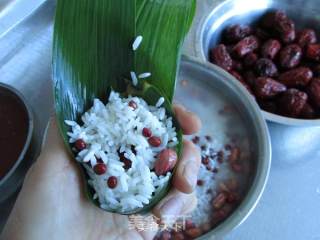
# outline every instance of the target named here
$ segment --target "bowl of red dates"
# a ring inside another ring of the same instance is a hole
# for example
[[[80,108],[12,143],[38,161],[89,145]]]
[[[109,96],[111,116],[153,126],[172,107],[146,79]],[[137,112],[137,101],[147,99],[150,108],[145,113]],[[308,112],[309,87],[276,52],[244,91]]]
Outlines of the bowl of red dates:
[[[204,59],[222,68],[242,84],[256,100],[267,120],[278,123],[297,126],[320,126],[320,21],[317,17],[320,9],[316,1],[286,0],[277,1],[265,0],[260,1],[248,0],[228,0],[216,7],[207,18],[201,32],[201,39],[198,46]]]

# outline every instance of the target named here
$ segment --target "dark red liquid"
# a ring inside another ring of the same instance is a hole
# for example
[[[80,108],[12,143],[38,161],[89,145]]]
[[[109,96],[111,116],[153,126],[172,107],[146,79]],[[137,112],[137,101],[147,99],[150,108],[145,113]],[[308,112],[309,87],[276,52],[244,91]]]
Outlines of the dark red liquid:
[[[0,89],[0,153],[0,180],[5,176],[15,163],[18,159],[22,151],[26,141],[28,129],[28,116],[26,110],[18,98],[5,92],[4,90]]]

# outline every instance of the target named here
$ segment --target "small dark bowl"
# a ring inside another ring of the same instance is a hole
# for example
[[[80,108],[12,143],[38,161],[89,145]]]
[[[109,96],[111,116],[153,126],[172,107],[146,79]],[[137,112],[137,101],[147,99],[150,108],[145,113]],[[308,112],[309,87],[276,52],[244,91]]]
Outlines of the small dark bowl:
[[[33,132],[33,117],[31,109],[24,98],[20,92],[10,86],[6,84],[0,83],[0,95],[3,94],[9,95],[15,98],[22,107],[23,108],[28,120],[28,126],[27,135],[24,146],[17,160],[6,174],[0,181],[0,203],[3,202],[17,190],[20,186],[23,180],[22,173],[25,166],[24,162],[28,160],[27,158],[28,152],[32,138]]]

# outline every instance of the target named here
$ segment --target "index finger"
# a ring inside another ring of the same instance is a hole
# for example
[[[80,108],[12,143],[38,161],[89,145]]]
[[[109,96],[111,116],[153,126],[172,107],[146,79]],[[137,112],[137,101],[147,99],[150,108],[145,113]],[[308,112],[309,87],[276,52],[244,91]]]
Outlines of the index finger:
[[[173,109],[176,115],[176,117],[181,127],[184,134],[189,135],[193,134],[199,131],[201,127],[201,121],[197,115],[191,112],[186,110],[186,108],[181,105],[177,104],[176,103],[173,107]]]

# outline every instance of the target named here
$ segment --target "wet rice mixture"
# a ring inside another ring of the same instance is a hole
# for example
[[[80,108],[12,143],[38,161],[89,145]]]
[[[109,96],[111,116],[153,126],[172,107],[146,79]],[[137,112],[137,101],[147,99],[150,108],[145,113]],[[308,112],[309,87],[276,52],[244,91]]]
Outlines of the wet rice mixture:
[[[167,229],[158,234],[155,238],[156,240],[173,239],[193,239],[206,233],[212,229],[228,217],[237,207],[243,198],[245,191],[248,178],[250,172],[249,153],[242,150],[239,143],[234,139],[230,138],[228,143],[224,144],[213,138],[213,136],[193,136],[192,141],[200,148],[202,161],[200,168],[196,191],[198,202],[197,208],[188,216],[185,219],[177,220],[181,222],[179,231],[175,229],[169,230]]]

